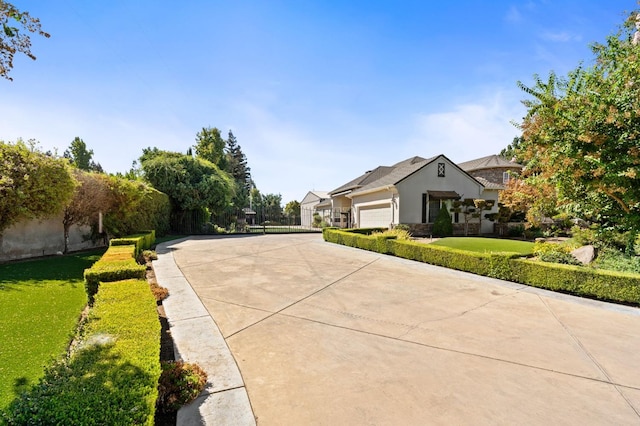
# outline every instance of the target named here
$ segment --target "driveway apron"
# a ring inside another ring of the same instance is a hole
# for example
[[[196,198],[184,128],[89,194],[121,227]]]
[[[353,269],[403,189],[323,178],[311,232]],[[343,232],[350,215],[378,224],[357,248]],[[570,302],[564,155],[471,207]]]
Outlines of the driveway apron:
[[[636,308],[591,301],[324,242],[319,234],[195,237],[168,245],[179,268],[219,329],[237,365],[258,425],[285,425],[564,424],[568,425],[605,424],[640,424],[640,311]]]

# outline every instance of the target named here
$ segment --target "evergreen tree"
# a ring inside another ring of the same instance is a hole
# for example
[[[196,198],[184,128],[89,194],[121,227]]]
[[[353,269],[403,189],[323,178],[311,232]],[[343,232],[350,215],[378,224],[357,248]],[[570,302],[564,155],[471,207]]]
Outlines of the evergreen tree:
[[[226,170],[234,179],[236,186],[236,196],[234,197],[233,204],[236,209],[241,209],[248,206],[249,195],[252,185],[250,170],[248,166],[246,157],[231,130],[230,129],[226,143],[226,162],[227,166]]]
[[[94,153],[92,149],[88,149],[86,144],[80,137],[75,137],[68,149],[63,153],[64,158],[69,159],[72,165],[81,170],[86,171],[93,171],[103,173],[104,171],[102,167],[99,163],[95,163],[92,158]]]

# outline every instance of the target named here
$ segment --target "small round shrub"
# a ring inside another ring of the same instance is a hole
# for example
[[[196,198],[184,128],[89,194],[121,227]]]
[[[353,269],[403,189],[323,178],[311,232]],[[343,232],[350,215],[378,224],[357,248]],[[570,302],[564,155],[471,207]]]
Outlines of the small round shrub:
[[[162,372],[159,380],[157,405],[162,411],[167,412],[176,411],[181,407],[195,400],[205,386],[207,378],[206,372],[200,368],[197,364],[187,363],[180,361],[169,361],[161,363]]]

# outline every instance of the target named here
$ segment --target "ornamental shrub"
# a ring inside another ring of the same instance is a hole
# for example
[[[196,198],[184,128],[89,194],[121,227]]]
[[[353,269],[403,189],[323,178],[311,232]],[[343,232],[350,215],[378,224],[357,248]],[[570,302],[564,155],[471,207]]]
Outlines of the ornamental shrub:
[[[453,226],[450,214],[446,208],[441,208],[435,221],[433,225],[432,231],[434,236],[443,237],[449,236],[453,235]]]
[[[205,387],[207,378],[206,372],[200,368],[197,364],[187,363],[180,361],[169,361],[161,363],[162,372],[159,381],[157,406],[161,411],[166,412],[176,411],[181,407],[195,400]]]

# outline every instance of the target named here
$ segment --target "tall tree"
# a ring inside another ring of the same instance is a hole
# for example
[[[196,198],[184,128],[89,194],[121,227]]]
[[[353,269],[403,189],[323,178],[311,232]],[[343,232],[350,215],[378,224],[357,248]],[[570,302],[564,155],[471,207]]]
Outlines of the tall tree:
[[[194,146],[197,157],[208,161],[212,163],[222,170],[226,170],[227,168],[225,150],[226,141],[221,136],[220,129],[208,127],[209,128],[203,128],[196,136],[196,145]]]
[[[63,219],[64,239],[64,253],[68,252],[69,231],[72,225],[94,224],[98,222],[99,212],[106,213],[114,203],[111,195],[109,177],[104,174],[90,173],[76,168],[73,173],[76,181],[78,184],[70,201],[64,209]]]
[[[263,207],[265,216],[270,220],[276,221],[280,219],[282,215],[282,208],[281,204],[282,202],[282,198],[281,194],[263,194]]]
[[[102,166],[100,164],[93,161],[93,150],[87,149],[86,143],[80,137],[75,137],[68,149],[64,152],[63,156],[69,160],[78,169],[86,171],[90,171],[103,172]]]
[[[250,170],[248,166],[246,157],[238,143],[236,138],[231,130],[229,130],[228,137],[226,141],[226,157],[227,171],[233,178],[236,185],[236,194],[232,203],[237,210],[249,206],[249,194],[252,184]]]
[[[286,216],[293,217],[300,217],[301,208],[300,204],[301,203],[296,200],[294,200],[287,203],[284,208],[284,213]]]
[[[33,60],[37,59],[31,52],[31,41],[29,35],[24,31],[34,33],[48,38],[51,36],[42,30],[39,18],[31,17],[28,12],[21,11],[11,4],[3,0],[0,0],[0,21],[2,25],[2,30],[0,33],[0,76],[12,81],[13,79],[8,75],[13,66],[13,58],[16,53],[22,53]]]
[[[46,155],[36,150],[34,142],[29,148],[23,141],[19,140],[15,143],[7,143],[0,141],[0,234],[7,228],[20,220],[47,217],[61,212],[64,207],[72,196],[75,184],[67,161]]]
[[[519,86],[532,98],[523,102],[529,111],[520,127],[523,132],[522,152],[531,165],[540,169],[540,176],[557,187],[560,201],[571,206],[574,212],[584,215],[590,214],[592,219],[622,230],[640,231],[640,107],[640,46],[631,42],[634,23],[637,15],[633,13],[617,33],[609,36],[604,44],[595,44],[591,47],[595,57],[594,65],[588,68],[578,67],[562,79],[552,72],[546,81],[536,76],[534,85],[529,87],[519,82]]]

